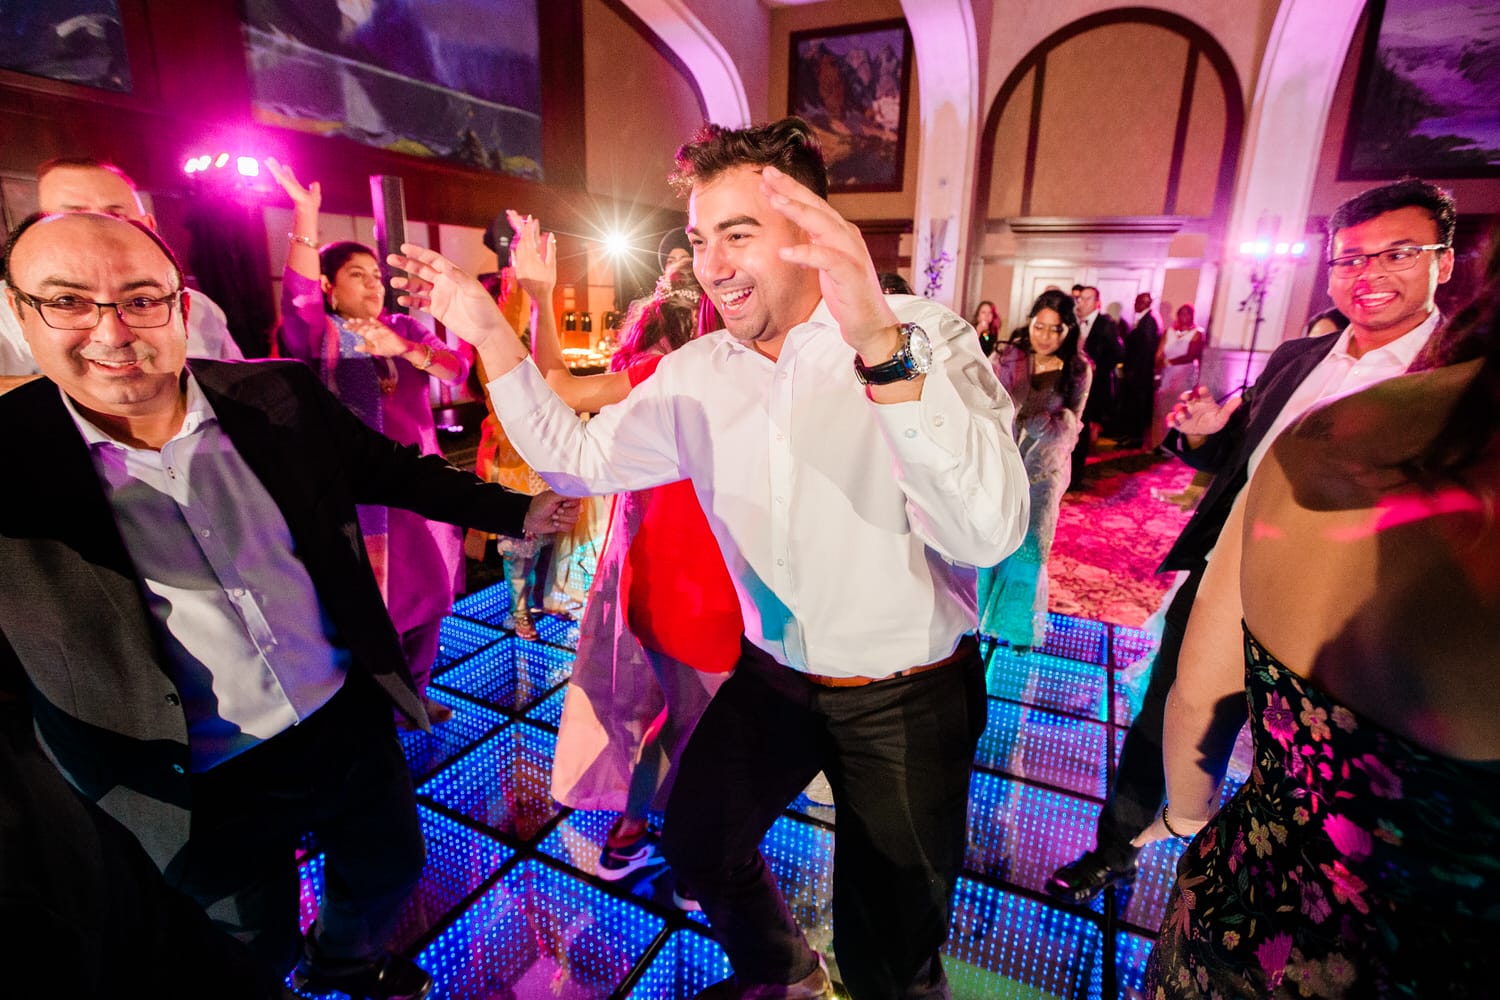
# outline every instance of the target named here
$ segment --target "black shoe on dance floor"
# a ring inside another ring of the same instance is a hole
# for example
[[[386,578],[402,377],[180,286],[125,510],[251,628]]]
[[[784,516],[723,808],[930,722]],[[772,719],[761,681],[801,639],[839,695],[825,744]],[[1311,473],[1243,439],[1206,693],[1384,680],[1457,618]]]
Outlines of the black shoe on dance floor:
[[[380,959],[359,966],[334,968],[314,963],[305,956],[293,972],[293,984],[300,992],[316,994],[342,992],[357,1000],[423,1000],[433,988],[433,980],[428,973],[409,959],[393,953],[388,953]]]
[[[1046,889],[1054,898],[1077,905],[1086,904],[1107,887],[1112,885],[1124,887],[1134,882],[1138,872],[1138,864],[1133,860],[1122,867],[1112,866],[1099,851],[1089,851],[1070,864],[1060,867],[1047,882]]]

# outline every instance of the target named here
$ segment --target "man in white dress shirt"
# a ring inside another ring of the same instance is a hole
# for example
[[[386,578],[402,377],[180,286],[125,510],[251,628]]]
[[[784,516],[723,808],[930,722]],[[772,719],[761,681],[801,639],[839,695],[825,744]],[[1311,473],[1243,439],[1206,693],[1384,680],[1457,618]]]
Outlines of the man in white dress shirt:
[[[156,230],[155,218],[145,211],[134,183],[119,167],[106,162],[83,158],[50,160],[38,167],[38,208],[44,213],[90,212],[134,220]],[[187,325],[187,356],[223,360],[243,360],[243,354],[228,330],[225,312],[201,291],[188,291],[191,303]],[[17,320],[9,309],[0,308],[0,393],[35,376],[40,372]],[[6,285],[0,280],[0,298]]]
[[[495,409],[520,453],[560,492],[596,495],[691,479],[736,584],[746,629],[740,665],[704,715],[685,753],[666,815],[663,852],[700,903],[737,974],[705,995],[755,998],[831,997],[829,974],[798,928],[758,848],[771,823],[820,769],[828,775],[836,800],[834,945],[844,984],[855,998],[948,996],[938,952],[948,935],[948,905],[964,857],[969,768],[987,714],[983,672],[975,641],[975,565],[992,565],[1019,546],[1027,517],[1027,478],[1011,436],[1013,409],[963,318],[921,297],[883,295],[862,235],[827,204],[823,158],[805,122],[789,119],[736,132],[710,125],[679,152],[676,181],[688,194],[694,272],[728,327],[679,348],[624,401],[583,424],[553,393],[468,278],[432,252],[409,245],[391,262],[413,274],[410,297],[480,348]]]

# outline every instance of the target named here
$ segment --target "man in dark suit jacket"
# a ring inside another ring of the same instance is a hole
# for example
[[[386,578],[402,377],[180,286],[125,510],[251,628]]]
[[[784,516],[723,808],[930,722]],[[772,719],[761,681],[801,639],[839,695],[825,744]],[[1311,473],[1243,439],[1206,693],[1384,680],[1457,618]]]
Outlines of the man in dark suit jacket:
[[[421,872],[425,854],[409,775],[394,730],[392,706],[424,728],[428,723],[362,545],[355,504],[401,506],[429,517],[510,534],[551,529],[577,509],[548,494],[532,502],[368,430],[299,363],[186,362],[181,268],[158,237],[135,222],[82,214],[29,218],[13,231],[5,260],[8,297],[44,377],[0,397],[0,460],[13,485],[0,509],[0,559],[8,578],[0,594],[0,682],[23,688],[42,748],[76,789],[133,833],[170,884],[198,902],[218,925],[244,939],[278,979],[296,959],[298,896],[294,846],[309,829],[324,848],[327,891],[296,974],[299,987],[370,997],[421,997],[431,988],[430,976],[384,948],[400,906]]]
[[[1159,826],[1165,790],[1162,748],[1164,710],[1192,606],[1209,556],[1237,498],[1252,473],[1252,459],[1280,430],[1318,401],[1402,373],[1435,330],[1440,318],[1433,301],[1437,286],[1451,277],[1455,212],[1453,200],[1429,183],[1410,179],[1367,191],[1342,204],[1329,219],[1330,295],[1352,322],[1346,331],[1284,342],[1273,353],[1255,384],[1241,396],[1219,405],[1202,387],[1174,409],[1165,446],[1194,468],[1215,474],[1193,516],[1161,564],[1160,571],[1190,572],[1166,611],[1164,629],[1144,701],[1127,734],[1110,795],[1098,818],[1096,848],[1053,873],[1048,892],[1069,902],[1084,903],[1110,884],[1125,884],[1135,879],[1138,849],[1131,842],[1154,824]],[[1244,700],[1223,708],[1243,718]],[[1227,761],[1213,761],[1204,765],[1222,768]]]
[[[1152,419],[1155,388],[1156,356],[1160,338],[1160,328],[1152,309],[1152,295],[1143,291],[1135,297],[1134,308],[1137,319],[1134,326],[1125,336],[1123,360],[1114,435],[1122,447],[1139,447],[1143,444]]]
[[[1102,310],[1099,290],[1092,286],[1080,286],[1074,298],[1085,352],[1095,365],[1094,378],[1084,410],[1084,429],[1072,454],[1072,474],[1069,489],[1077,491],[1083,488],[1087,457],[1100,427],[1111,420],[1116,403],[1116,367],[1123,358],[1123,346],[1118,329],[1112,317]]]

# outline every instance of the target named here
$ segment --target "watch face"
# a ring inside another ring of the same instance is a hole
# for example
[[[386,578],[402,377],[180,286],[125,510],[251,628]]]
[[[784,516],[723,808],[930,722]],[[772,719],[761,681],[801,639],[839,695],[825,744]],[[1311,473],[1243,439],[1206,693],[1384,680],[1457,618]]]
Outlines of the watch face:
[[[912,367],[917,374],[924,373],[930,370],[933,356],[930,342],[924,330],[915,324],[905,324],[902,329],[907,338],[907,350],[912,362]]]

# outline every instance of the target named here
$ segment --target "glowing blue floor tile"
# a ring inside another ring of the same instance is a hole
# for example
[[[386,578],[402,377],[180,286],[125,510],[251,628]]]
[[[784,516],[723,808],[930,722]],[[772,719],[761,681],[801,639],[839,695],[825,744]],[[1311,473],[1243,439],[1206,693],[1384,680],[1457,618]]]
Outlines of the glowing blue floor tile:
[[[1117,982],[1122,996],[1130,995],[1125,991],[1133,990],[1137,996],[1143,988],[1146,964],[1155,940],[1128,932],[1117,933],[1116,958],[1116,970]]]
[[[559,727],[567,689],[565,685],[527,711],[526,715],[527,719],[549,726],[555,729]]]
[[[1142,629],[1119,625],[1114,625],[1112,629],[1112,639],[1110,655],[1110,665],[1117,668],[1126,668],[1142,658],[1154,653],[1158,639],[1156,634]]]
[[[545,697],[570,675],[573,653],[536,642],[508,638],[473,655],[445,673],[434,683],[503,709],[525,711]]]
[[[526,723],[513,723],[482,742],[455,764],[417,788],[419,793],[488,827],[527,842],[560,810],[550,794],[550,771],[556,740],[554,733]]]
[[[439,648],[432,669],[433,677],[437,676],[465,657],[503,638],[506,633],[449,614],[440,625]]]
[[[1084,794],[1102,798],[1105,793],[1106,776],[1104,754],[1106,728],[1103,724],[991,698],[986,729],[980,740],[975,763],[1017,778],[1025,778]]]
[[[509,721],[509,717],[477,702],[434,686],[429,688],[428,697],[453,708],[453,717],[447,722],[435,725],[430,733],[414,730],[402,730],[398,732],[409,768],[415,780],[419,782],[437,771],[441,766]]]
[[[579,622],[570,616],[555,614],[547,614],[535,618],[534,622],[541,641],[575,650],[577,649],[580,636]]]
[[[1056,613],[1049,613],[1044,643],[1037,650],[1050,655],[1097,664],[1105,663],[1108,626],[1099,622]]]
[[[681,930],[673,933],[651,961],[628,997],[632,1000],[690,1000],[707,987],[732,975],[732,969],[726,956],[715,941],[703,934]]]
[[[665,924],[661,919],[535,861],[526,861],[507,873],[498,884],[482,896],[420,954],[418,961],[435,979],[433,999],[514,998],[518,1000],[604,1000],[619,988]]]
[[[1078,797],[1047,791],[985,773],[972,775],[968,821],[969,839],[964,868],[1040,892],[1053,871],[1094,846],[1098,804]]]
[[[966,879],[960,879],[955,895],[950,938],[942,953],[954,1000],[986,1000],[997,997],[1083,997],[1093,974],[1100,940],[1099,932],[1091,920]]]
[[[802,929],[811,947],[821,952],[830,952],[832,946],[831,907],[834,833],[819,826],[784,816],[777,819],[762,841],[761,849],[798,924]]]
[[[988,692],[991,696],[1092,719],[1104,720],[1106,679],[1103,667],[1034,652],[1018,657],[1006,647],[997,647],[989,658],[986,676]]]
[[[466,897],[497,871],[515,852],[495,840],[420,805],[419,814],[428,855],[420,881],[404,905],[390,943],[392,950],[403,951],[439,923]],[[301,927],[304,934],[315,917],[323,886],[323,856],[319,855],[301,866]]]
[[[513,595],[508,581],[502,581],[460,599],[452,607],[453,613],[484,623],[498,629],[504,629],[512,607]]]

